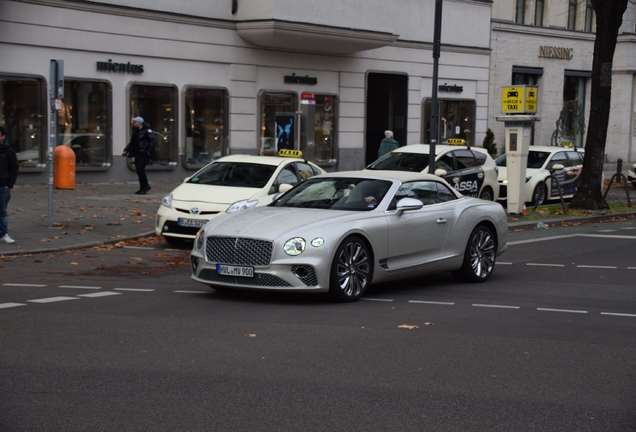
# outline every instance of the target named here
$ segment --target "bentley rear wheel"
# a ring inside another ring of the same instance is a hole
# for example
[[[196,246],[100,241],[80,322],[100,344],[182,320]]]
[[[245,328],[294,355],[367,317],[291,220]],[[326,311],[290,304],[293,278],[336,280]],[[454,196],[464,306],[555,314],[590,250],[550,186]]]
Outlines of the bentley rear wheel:
[[[330,284],[329,293],[334,300],[342,302],[349,302],[358,300],[365,292],[371,281],[373,267],[371,254],[365,242],[359,236],[352,236],[345,239],[339,246],[336,251],[330,270]]]

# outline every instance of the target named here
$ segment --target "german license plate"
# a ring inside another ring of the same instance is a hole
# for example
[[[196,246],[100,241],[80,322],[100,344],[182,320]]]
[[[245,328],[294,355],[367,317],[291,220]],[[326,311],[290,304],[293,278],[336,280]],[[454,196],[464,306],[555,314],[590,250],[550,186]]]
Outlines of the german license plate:
[[[196,219],[182,218],[178,218],[178,224],[179,226],[200,228],[208,222],[208,220]]]
[[[222,275],[234,276],[241,277],[254,277],[254,271],[253,267],[236,266],[217,264],[216,266],[217,274]]]

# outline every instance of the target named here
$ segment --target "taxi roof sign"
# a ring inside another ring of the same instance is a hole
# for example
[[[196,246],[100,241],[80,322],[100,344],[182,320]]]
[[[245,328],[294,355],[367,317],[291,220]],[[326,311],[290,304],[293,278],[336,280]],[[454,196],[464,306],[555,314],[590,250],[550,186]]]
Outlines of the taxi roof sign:
[[[501,108],[502,113],[527,114],[533,114],[537,112],[538,88],[537,86],[518,85],[520,86],[508,87],[502,87]]]
[[[466,144],[466,140],[465,139],[455,138],[448,138],[446,142],[449,145],[464,145]]]
[[[298,150],[290,149],[280,149],[278,155],[281,157],[286,157],[301,158],[304,156],[303,155],[302,151]]]

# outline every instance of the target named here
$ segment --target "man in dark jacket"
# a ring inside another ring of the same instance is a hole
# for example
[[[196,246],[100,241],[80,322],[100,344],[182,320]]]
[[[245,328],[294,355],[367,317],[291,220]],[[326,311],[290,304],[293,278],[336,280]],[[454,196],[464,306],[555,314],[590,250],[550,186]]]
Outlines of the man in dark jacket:
[[[8,234],[8,221],[7,206],[11,196],[10,190],[12,189],[16,181],[18,173],[18,161],[15,151],[9,145],[6,135],[6,129],[0,126],[0,243],[16,243]]]
[[[143,117],[135,117],[132,121],[133,126],[132,131],[131,140],[124,150],[123,155],[136,158],[134,162],[140,185],[140,189],[134,194],[145,194],[151,189],[145,171],[146,166],[150,161],[155,149],[156,143],[154,135],[149,125],[145,123]]]

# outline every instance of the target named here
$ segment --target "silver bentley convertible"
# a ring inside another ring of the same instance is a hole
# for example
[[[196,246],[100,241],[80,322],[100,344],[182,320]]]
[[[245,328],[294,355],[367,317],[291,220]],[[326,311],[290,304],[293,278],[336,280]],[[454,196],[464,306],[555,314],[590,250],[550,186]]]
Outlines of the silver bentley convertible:
[[[242,289],[308,292],[328,292],[336,301],[354,301],[363,296],[369,284],[416,277],[439,272],[451,272],[459,281],[482,282],[488,279],[494,270],[496,257],[506,250],[507,218],[501,204],[463,196],[439,177],[427,174],[391,171],[351,171],[319,175],[306,180],[276,198],[270,205],[215,218],[203,226],[196,236],[191,254],[192,278],[217,290]]]

